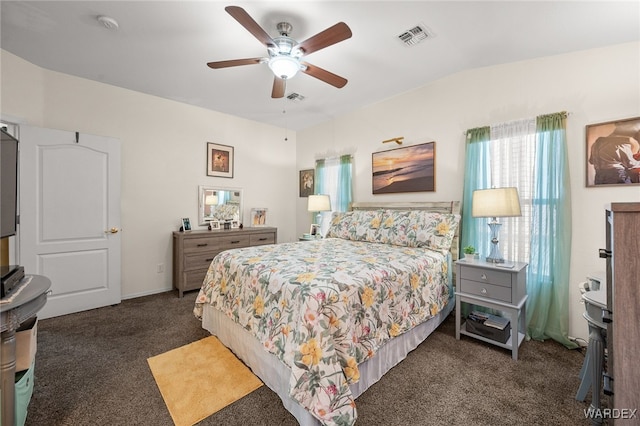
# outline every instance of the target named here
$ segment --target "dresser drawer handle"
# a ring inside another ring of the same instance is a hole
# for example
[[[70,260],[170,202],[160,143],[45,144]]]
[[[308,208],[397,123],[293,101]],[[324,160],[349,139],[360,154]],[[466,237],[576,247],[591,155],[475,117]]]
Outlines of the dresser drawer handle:
[[[240,240],[236,240],[234,241],[229,242],[232,244],[240,243]]]
[[[197,244],[197,247],[205,247],[209,244],[205,243],[201,243]]]
[[[209,263],[210,262],[214,259],[213,258],[209,258],[204,260]]]
[[[487,278],[486,274],[482,274],[481,277],[481,279],[486,280],[487,280]]]
[[[486,288],[482,288],[481,291],[482,294],[487,294],[487,292]]]
[[[263,238],[259,238],[259,241],[265,241],[269,238],[264,237]]]

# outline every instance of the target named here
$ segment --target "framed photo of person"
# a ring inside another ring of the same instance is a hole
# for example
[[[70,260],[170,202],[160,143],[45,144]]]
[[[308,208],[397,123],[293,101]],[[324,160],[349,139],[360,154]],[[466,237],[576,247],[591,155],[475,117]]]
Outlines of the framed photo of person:
[[[191,226],[190,219],[188,218],[182,218],[182,227],[183,231],[191,231]]]
[[[251,226],[256,227],[266,226],[267,222],[267,208],[252,208],[251,211]]]
[[[319,238],[321,235],[321,228],[319,224],[311,224],[310,229],[310,234],[312,237],[313,238]]]
[[[586,125],[586,187],[607,186],[631,186],[640,184],[640,117]]]

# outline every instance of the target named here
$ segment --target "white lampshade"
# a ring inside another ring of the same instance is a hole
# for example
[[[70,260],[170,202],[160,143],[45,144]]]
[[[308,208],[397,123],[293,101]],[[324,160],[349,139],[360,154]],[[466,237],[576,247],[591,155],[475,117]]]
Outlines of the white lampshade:
[[[217,205],[218,203],[218,197],[215,195],[207,195],[205,198],[205,205]]]
[[[473,191],[472,202],[472,217],[508,217],[521,216],[521,208],[517,188],[513,187],[506,187],[502,188],[498,188],[479,190]]]
[[[321,195],[310,195],[308,198],[308,211],[313,212],[327,211],[331,211],[331,206],[330,199],[329,195],[319,194]]]
[[[296,74],[300,68],[300,64],[295,58],[288,56],[275,56],[270,59],[268,64],[275,76],[280,78],[289,79],[296,75]]]

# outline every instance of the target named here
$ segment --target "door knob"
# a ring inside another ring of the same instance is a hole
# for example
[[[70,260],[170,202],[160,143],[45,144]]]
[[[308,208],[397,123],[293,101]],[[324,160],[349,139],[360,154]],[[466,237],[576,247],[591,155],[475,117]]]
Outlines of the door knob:
[[[120,232],[119,231],[119,229],[117,227],[113,227],[109,230],[105,231],[105,233],[110,234],[108,233],[113,234]]]

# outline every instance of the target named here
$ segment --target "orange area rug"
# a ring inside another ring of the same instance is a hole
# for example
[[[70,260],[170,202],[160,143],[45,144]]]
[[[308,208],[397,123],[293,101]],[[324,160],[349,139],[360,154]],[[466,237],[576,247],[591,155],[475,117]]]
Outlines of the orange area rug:
[[[176,426],[191,426],[262,386],[262,382],[227,348],[213,335],[195,342],[147,359],[150,368],[167,407]]]

